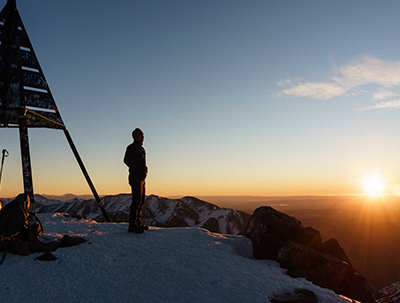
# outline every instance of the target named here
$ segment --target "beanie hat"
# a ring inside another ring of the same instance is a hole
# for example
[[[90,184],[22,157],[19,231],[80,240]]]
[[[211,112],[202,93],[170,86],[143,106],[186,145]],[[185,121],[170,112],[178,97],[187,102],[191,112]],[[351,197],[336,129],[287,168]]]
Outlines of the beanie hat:
[[[138,136],[143,135],[143,133],[141,129],[137,128],[132,132],[132,135],[133,139],[137,138]]]

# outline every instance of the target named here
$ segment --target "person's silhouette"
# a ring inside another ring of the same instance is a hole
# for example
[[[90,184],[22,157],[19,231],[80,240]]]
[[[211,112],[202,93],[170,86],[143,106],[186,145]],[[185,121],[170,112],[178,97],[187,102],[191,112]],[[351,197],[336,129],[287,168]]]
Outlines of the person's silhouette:
[[[146,164],[146,152],[142,145],[144,140],[144,133],[137,127],[132,133],[132,135],[134,142],[128,146],[127,146],[124,158],[124,162],[129,168],[129,181],[132,191],[132,202],[130,210],[129,225],[128,232],[138,233],[142,233],[149,228],[143,225],[141,218],[143,206],[145,202],[145,179],[146,179],[148,170]]]

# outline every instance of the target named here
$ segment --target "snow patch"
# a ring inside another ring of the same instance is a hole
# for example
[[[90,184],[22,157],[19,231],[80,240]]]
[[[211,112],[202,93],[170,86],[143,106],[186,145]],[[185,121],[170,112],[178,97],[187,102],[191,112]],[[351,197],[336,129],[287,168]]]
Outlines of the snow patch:
[[[324,303],[334,302],[338,303],[351,301],[332,292],[314,285],[304,279],[294,279],[283,274],[277,262],[253,259],[251,241],[244,237],[212,233],[200,228],[170,228],[166,229],[152,227],[143,234],[135,234],[127,233],[128,223],[100,223],[90,220],[79,220],[57,214],[38,214],[44,226],[46,239],[60,237],[64,234],[77,235],[87,238],[88,242],[75,247],[60,248],[52,254],[57,257],[57,261],[45,262],[35,261],[39,253],[23,256],[8,254],[1,268],[0,287],[0,302],[152,302],[205,302],[209,303],[230,302],[271,302],[267,298],[300,288],[309,289],[317,294],[319,302]]]

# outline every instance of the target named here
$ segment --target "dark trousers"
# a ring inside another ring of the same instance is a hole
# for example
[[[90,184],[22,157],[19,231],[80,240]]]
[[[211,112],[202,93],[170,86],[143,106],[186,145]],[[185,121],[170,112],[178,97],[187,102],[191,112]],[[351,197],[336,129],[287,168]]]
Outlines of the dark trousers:
[[[129,224],[129,228],[135,228],[133,227],[138,226],[142,225],[142,223],[141,219],[143,206],[145,202],[145,181],[143,180],[138,180],[130,183],[132,191],[132,202],[130,210]]]

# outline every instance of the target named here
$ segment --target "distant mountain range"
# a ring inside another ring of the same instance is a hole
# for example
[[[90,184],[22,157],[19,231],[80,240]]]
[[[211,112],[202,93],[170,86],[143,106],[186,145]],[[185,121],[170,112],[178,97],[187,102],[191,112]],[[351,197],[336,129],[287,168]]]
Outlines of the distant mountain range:
[[[379,292],[382,296],[382,298],[378,300],[377,299],[377,303],[388,303],[386,302],[393,303],[400,303],[400,281],[395,283],[394,283],[380,290]]]
[[[170,199],[152,195],[146,197],[146,201],[143,211],[143,222],[147,225],[161,227],[199,227],[204,228],[212,232],[239,235],[243,234],[247,225],[250,215],[241,211],[225,208],[221,208],[215,205],[201,200],[194,197],[186,197],[179,199]],[[86,200],[75,197],[72,199],[64,202],[59,200],[52,199],[39,195],[35,195],[35,204],[37,213],[57,213],[61,212],[76,216],[81,215],[88,219],[92,219],[98,221],[105,221],[95,200],[91,199]],[[101,199],[106,211],[113,222],[127,222],[129,218],[129,213],[131,202],[131,194],[120,194],[113,196],[106,196]]]
[[[45,197],[46,199],[62,201],[63,202],[71,200],[75,198],[86,200],[93,199],[93,195],[88,194],[86,195],[77,195],[70,193],[66,193],[68,194],[60,195],[54,195],[42,194],[37,196]]]

